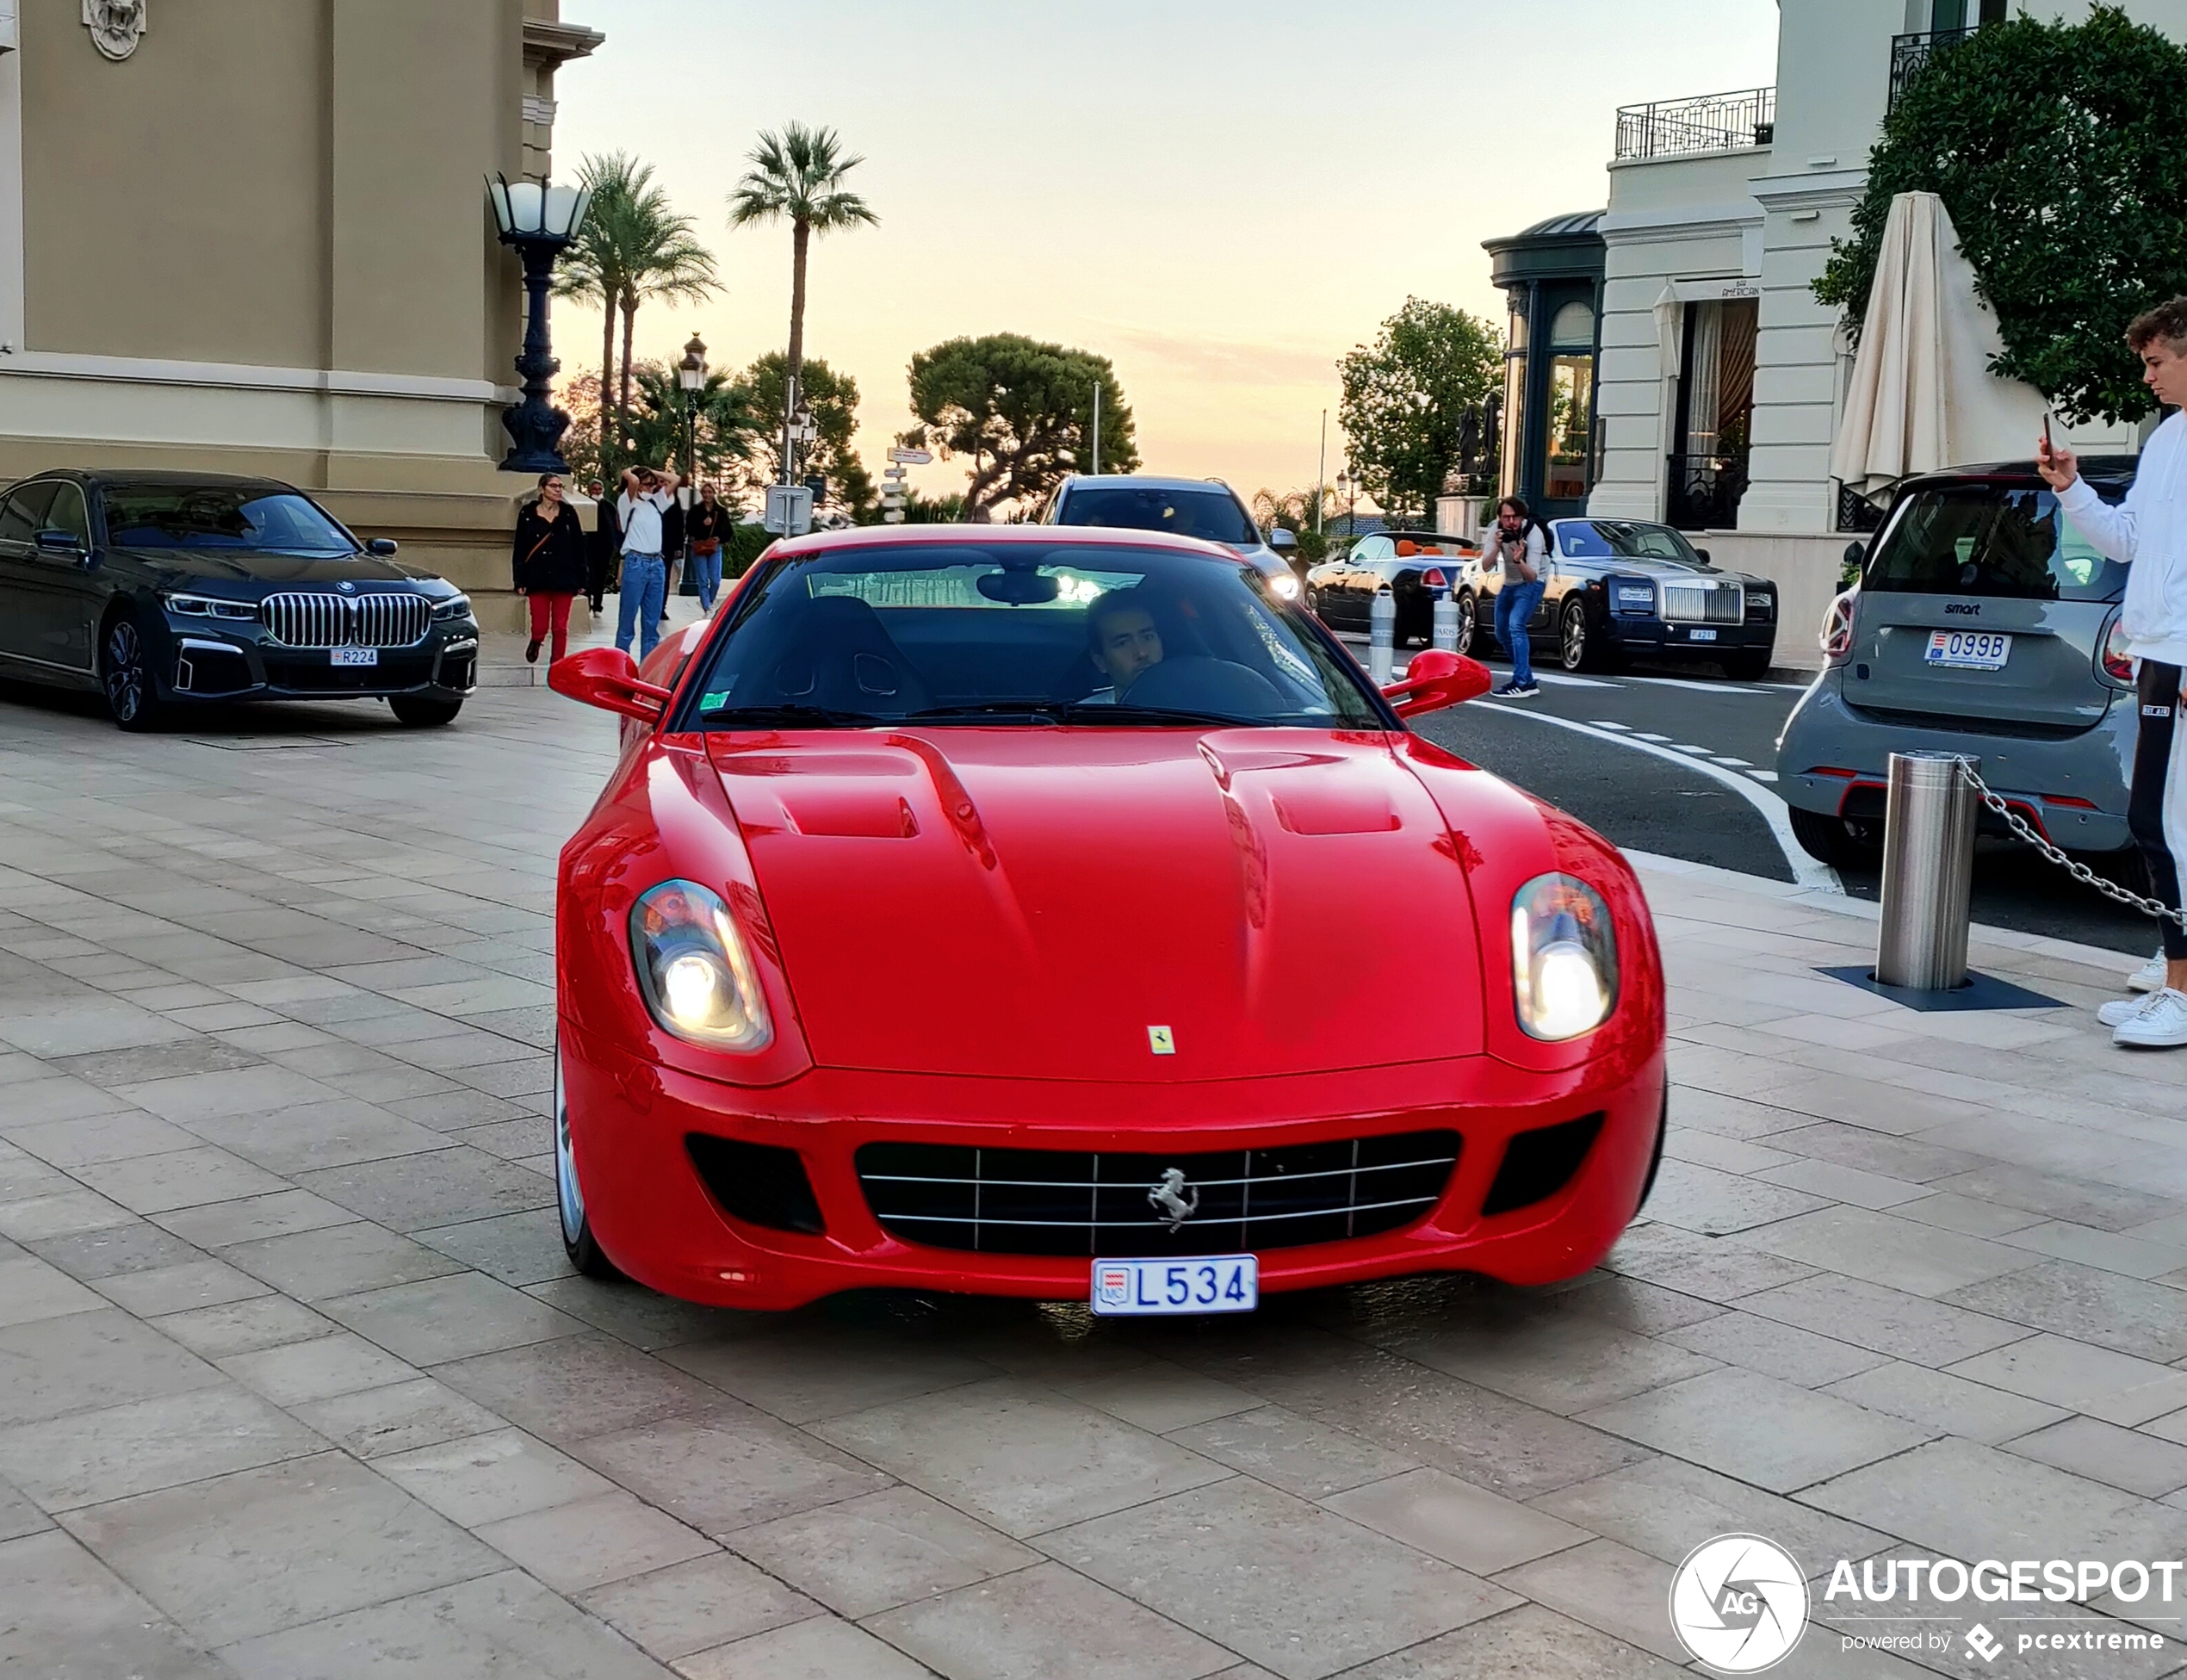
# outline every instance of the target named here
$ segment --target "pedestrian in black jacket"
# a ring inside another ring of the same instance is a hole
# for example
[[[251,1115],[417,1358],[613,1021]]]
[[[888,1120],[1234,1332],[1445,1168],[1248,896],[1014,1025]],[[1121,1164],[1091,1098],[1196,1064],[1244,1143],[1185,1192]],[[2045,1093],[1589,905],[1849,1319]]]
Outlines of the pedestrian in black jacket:
[[[560,474],[548,473],[540,478],[538,495],[519,509],[512,547],[512,569],[515,588],[530,598],[530,635],[526,660],[536,663],[543,643],[552,635],[552,659],[558,660],[567,654],[568,617],[575,596],[586,589],[590,568],[586,536],[579,514],[565,499],[565,481]]]
[[[615,499],[606,496],[603,485],[596,481],[587,490],[597,504],[596,529],[592,539],[588,580],[588,596],[591,611],[597,616],[604,611],[604,595],[612,588],[618,588],[622,537],[621,525]]]

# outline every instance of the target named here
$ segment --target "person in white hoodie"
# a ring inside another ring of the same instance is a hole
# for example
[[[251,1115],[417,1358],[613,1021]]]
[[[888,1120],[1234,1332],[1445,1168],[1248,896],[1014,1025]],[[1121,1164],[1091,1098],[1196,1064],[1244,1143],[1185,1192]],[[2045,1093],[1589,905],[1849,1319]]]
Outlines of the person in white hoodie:
[[[2130,831],[2146,857],[2155,896],[2176,913],[2182,904],[2182,875],[2187,873],[2187,728],[2179,728],[2179,712],[2187,696],[2187,297],[2164,303],[2134,319],[2126,338],[2144,364],[2144,380],[2160,404],[2173,410],[2148,439],[2123,505],[2106,505],[2079,474],[2075,453],[2043,439],[2038,443],[2038,470],[2058,494],[2060,511],[2093,547],[2130,567],[2120,624],[2135,663],[2140,720],[2128,809]],[[2138,1048],[2187,1048],[2187,927],[2170,918],[2162,924],[2163,952],[2129,983],[2147,995],[2105,1005],[2099,1014],[2119,1045]]]

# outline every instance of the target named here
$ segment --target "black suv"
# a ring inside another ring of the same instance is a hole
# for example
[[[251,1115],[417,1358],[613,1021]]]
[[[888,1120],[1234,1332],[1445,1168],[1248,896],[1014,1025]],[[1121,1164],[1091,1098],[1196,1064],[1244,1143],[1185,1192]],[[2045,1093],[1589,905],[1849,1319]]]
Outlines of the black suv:
[[[384,697],[403,723],[435,726],[452,721],[475,685],[480,631],[468,598],[441,579],[397,563],[393,541],[362,542],[300,491],[271,480],[202,474],[54,471],[17,481],[0,496],[0,675],[102,692],[118,725],[142,730],[193,702],[266,698]]]

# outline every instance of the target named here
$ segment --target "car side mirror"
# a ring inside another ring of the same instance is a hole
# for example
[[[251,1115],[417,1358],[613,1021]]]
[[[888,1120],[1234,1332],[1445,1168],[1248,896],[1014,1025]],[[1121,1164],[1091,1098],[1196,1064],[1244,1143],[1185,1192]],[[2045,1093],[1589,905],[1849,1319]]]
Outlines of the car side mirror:
[[[84,547],[81,540],[75,533],[63,529],[49,528],[38,530],[35,535],[35,545],[40,553],[57,555],[80,556],[84,553]]]
[[[671,691],[638,678],[636,663],[627,651],[612,648],[592,648],[578,652],[552,664],[548,673],[548,687],[567,697],[652,726],[661,722]]]
[[[1697,557],[1703,565],[1713,565],[1710,551],[1706,549],[1697,548],[1694,550]]]
[[[394,556],[399,551],[399,542],[393,538],[378,537],[369,540],[366,545],[367,552],[375,556],[385,558]]]
[[[1382,691],[1401,718],[1410,718],[1460,704],[1488,693],[1494,681],[1487,667],[1473,659],[1443,649],[1430,649],[1415,655],[1409,662],[1405,680],[1385,686]]]
[[[1299,546],[1297,536],[1287,529],[1278,527],[1269,534],[1268,544],[1272,550],[1287,556],[1297,551]]]
[[[1856,571],[1864,566],[1867,555],[1866,545],[1856,541],[1849,542],[1843,553],[1843,559],[1845,566]]]

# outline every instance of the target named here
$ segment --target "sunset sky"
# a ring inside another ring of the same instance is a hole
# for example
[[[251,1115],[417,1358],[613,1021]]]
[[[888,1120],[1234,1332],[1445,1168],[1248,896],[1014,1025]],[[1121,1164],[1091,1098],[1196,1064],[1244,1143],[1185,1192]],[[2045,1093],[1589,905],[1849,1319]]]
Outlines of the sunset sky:
[[[862,394],[860,445],[870,470],[910,416],[904,374],[913,352],[957,335],[1012,330],[1111,356],[1134,409],[1146,470],[1224,477],[1243,493],[1312,484],[1322,410],[1329,409],[1329,474],[1342,462],[1335,362],[1414,294],[1502,317],[1480,242],[1552,214],[1602,205],[1617,106],[1772,83],[1777,10],[1770,0],[1570,0],[1525,5],[1478,0],[1113,0],[1096,8],[1041,0],[934,0],[902,9],[858,0],[759,6],[736,0],[562,0],[565,17],[604,30],[608,44],[558,78],[557,176],[572,177],[585,153],[621,148],[646,158],[716,252],[728,290],[705,305],[640,312],[639,353],[674,356],[696,328],[716,368],[737,369],[786,340],[790,247],[787,229],[728,231],[724,204],[757,133],[793,119],[832,127],[867,161],[852,177],[883,224],[816,242],[807,318],[807,350],[856,375]],[[598,356],[598,315],[558,304],[556,346],[571,374]],[[918,479],[935,492],[962,487],[963,469],[938,462]]]

